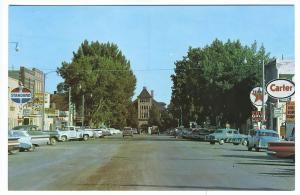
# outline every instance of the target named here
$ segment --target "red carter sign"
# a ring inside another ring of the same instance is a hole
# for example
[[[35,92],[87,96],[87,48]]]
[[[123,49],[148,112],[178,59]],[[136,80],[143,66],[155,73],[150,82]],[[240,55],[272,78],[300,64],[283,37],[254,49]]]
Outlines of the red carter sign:
[[[272,97],[276,99],[280,99],[287,98],[291,96],[295,93],[295,86],[293,82],[289,80],[283,79],[277,79],[270,81],[267,85],[266,90],[268,94]]]

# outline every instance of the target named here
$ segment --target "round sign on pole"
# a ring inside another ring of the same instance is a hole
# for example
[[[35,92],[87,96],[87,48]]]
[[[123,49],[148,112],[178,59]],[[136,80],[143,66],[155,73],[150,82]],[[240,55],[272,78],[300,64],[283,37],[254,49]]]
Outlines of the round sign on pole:
[[[252,90],[250,93],[250,99],[253,105],[257,107],[258,110],[261,106],[262,107],[263,96],[262,93],[262,87],[257,87],[253,89]],[[268,96],[266,92],[265,91],[264,99],[264,103],[266,103],[268,99]]]
[[[31,100],[32,96],[31,91],[29,89],[21,87],[17,88],[14,88],[11,92],[10,96],[12,101],[17,102],[15,103],[21,104],[25,103]]]
[[[270,81],[267,85],[266,90],[269,95],[273,98],[278,99],[282,99],[287,98],[291,96],[295,93],[295,86],[293,82],[289,80],[285,79],[277,79]]]

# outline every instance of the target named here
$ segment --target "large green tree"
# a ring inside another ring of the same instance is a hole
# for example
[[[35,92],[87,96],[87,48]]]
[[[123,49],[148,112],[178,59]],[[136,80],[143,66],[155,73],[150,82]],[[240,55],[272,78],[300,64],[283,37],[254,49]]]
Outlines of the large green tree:
[[[59,73],[64,79],[64,83],[59,85],[59,89],[66,92],[66,86],[71,88],[72,102],[76,104],[77,111],[82,110],[82,94],[85,98],[85,125],[97,126],[103,123],[116,127],[122,127],[126,125],[126,118],[128,113],[127,108],[131,103],[131,99],[134,93],[136,83],[136,79],[130,67],[130,63],[121,52],[116,44],[110,43],[89,42],[85,40],[78,49],[77,52],[73,52],[73,57],[71,62],[63,62],[61,67],[57,69]]]
[[[260,86],[261,80],[262,60],[269,61],[269,56],[262,45],[258,50],[256,42],[250,46],[243,46],[239,40],[235,41],[228,41],[224,43],[217,39],[203,48],[189,48],[186,56],[182,59],[175,62],[175,72],[171,77],[173,82],[171,102],[175,109],[171,110],[175,118],[180,118],[182,108],[183,121],[186,127],[189,121],[198,121],[196,122],[210,121],[214,125],[218,118],[223,124],[227,121],[238,126],[247,119],[250,115],[252,107],[249,97],[249,93],[253,87]]]

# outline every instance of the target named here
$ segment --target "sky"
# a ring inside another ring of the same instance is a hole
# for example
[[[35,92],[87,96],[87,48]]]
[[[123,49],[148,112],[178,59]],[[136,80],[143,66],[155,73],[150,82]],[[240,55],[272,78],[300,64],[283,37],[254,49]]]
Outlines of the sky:
[[[185,56],[189,47],[204,47],[212,43],[216,38],[223,41],[239,39],[243,45],[250,45],[256,40],[259,46],[263,44],[270,56],[279,58],[283,55],[284,59],[294,59],[294,30],[294,6],[226,6],[9,6],[9,42],[19,42],[19,52],[14,51],[15,44],[9,44],[9,69],[17,69],[21,66],[32,68],[37,68],[47,73],[46,84],[46,91],[52,93],[56,90],[56,85],[64,80],[54,72],[60,66],[63,61],[70,62],[73,56],[72,52],[77,50],[83,40],[115,43],[130,62],[133,71],[138,80],[133,101],[145,85],[149,91],[154,89],[154,99],[169,104],[171,98],[172,86],[171,75],[175,66],[175,62]]]

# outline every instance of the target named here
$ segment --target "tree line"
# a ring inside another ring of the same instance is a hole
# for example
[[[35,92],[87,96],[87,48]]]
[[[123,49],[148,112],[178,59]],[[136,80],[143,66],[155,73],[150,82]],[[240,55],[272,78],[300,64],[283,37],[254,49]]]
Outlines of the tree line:
[[[224,124],[227,122],[237,127],[239,127],[246,119],[250,117],[253,107],[249,98],[250,91],[257,86],[261,86],[262,80],[262,60],[269,61],[269,53],[266,53],[265,48],[262,46],[258,49],[256,41],[249,46],[243,46],[239,40],[235,41],[228,40],[224,43],[216,38],[211,44],[204,47],[189,48],[186,55],[182,59],[175,62],[175,70],[171,77],[173,83],[170,109],[175,118],[179,119],[182,113],[183,125],[188,126],[189,121],[195,121],[201,124],[204,122],[216,125]]]
[[[195,121],[199,124],[206,122],[216,125],[228,122],[238,126],[250,116],[253,107],[249,99],[249,94],[252,88],[257,86],[261,86],[262,60],[269,61],[270,57],[262,45],[259,49],[255,41],[251,46],[242,45],[239,40],[223,42],[217,39],[209,45],[202,47],[188,48],[187,55],[173,63],[175,66],[174,73],[170,76],[173,83],[172,90],[171,101],[166,110],[159,110],[153,106],[150,111],[149,126],[155,125],[165,129],[181,125],[188,126],[190,121]],[[68,98],[68,89],[71,88],[71,100],[76,106],[78,113],[82,108],[82,94],[85,98],[85,125],[96,126],[104,124],[119,128],[126,126],[137,127],[137,109],[133,104],[132,99],[136,85],[136,78],[131,68],[130,62],[123,54],[116,44],[110,43],[89,42],[86,39],[74,53],[71,62],[63,62],[57,71],[65,81],[57,85],[57,92],[64,96],[66,101]],[[182,116],[182,124],[180,124]]]

